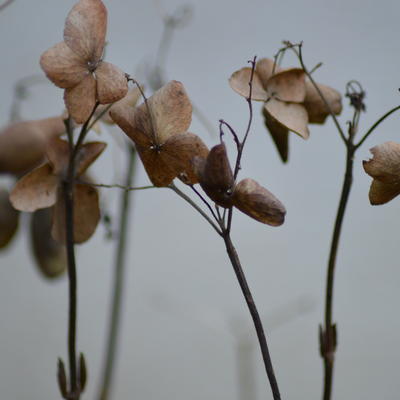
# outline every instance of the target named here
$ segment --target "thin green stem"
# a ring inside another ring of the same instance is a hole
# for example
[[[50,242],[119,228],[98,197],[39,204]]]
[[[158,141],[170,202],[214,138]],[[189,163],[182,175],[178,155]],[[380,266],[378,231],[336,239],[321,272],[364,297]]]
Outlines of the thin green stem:
[[[358,149],[365,141],[374,131],[383,121],[393,113],[400,109],[400,105],[399,105],[390,110],[377,120],[369,129],[362,138],[355,146],[356,149]]]
[[[108,399],[112,384],[114,372],[114,367],[117,351],[117,347],[121,321],[121,309],[124,293],[124,282],[126,258],[126,245],[128,238],[128,226],[132,195],[130,191],[125,190],[121,195],[118,242],[115,264],[111,312],[111,320],[109,325],[109,329],[105,362],[103,372],[102,386],[99,399],[104,400]],[[125,182],[126,187],[130,187],[134,181],[136,157],[136,152],[134,147],[130,146]]]

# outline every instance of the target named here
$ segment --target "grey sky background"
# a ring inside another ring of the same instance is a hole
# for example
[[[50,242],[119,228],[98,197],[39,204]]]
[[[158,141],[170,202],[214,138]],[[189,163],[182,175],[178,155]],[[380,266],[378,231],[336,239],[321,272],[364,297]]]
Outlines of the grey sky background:
[[[254,370],[247,400],[272,399],[248,312],[220,239],[201,218],[167,188],[135,193],[131,223],[126,301],[113,399],[177,400],[230,399],[246,400],[239,397],[237,361],[239,343],[250,344],[240,365],[248,372]],[[166,65],[167,77],[182,81],[193,101],[215,126],[222,117],[243,133],[248,119],[247,102],[230,89],[227,78],[254,56],[273,56],[285,38],[294,42],[303,40],[305,61],[310,68],[321,61],[325,64],[315,74],[316,79],[343,92],[349,79],[358,79],[367,91],[367,113],[362,117],[360,134],[387,110],[399,104],[399,80],[398,23],[400,7],[397,1],[265,1],[192,1],[194,16],[188,25],[176,33]],[[263,225],[237,212],[234,218],[233,237],[265,325],[272,356],[283,399],[319,399],[321,394],[322,366],[318,351],[318,326],[323,317],[326,264],[332,228],[344,171],[344,148],[330,120],[324,127],[312,126],[309,141],[290,135],[290,161],[283,166],[263,125],[260,104],[254,103],[254,122],[243,161],[242,177],[252,177],[272,191],[287,206],[287,222],[278,229]],[[334,382],[335,399],[397,399],[400,386],[398,377],[400,321],[398,312],[400,275],[398,257],[399,198],[382,207],[370,207],[367,197],[371,179],[362,171],[361,160],[369,158],[369,147],[390,140],[399,141],[399,113],[388,119],[356,154],[355,179],[344,226],[337,267],[334,316],[338,324],[339,342]],[[23,219],[17,239],[8,250],[0,254],[0,356],[0,387],[4,399],[30,399],[59,398],[55,375],[58,355],[66,359],[67,278],[48,283],[41,278],[30,259],[27,221]],[[62,39],[64,20],[74,1],[17,0],[0,14],[1,82],[0,124],[7,125],[15,81],[26,76],[41,73],[38,62],[41,53]],[[93,238],[78,248],[79,302],[78,349],[86,353],[90,378],[83,399],[95,398],[104,346],[112,272],[113,244],[104,240],[105,232],[101,226]],[[139,66],[152,62],[162,31],[159,6],[154,1],[104,0],[109,12],[107,59],[133,75]],[[22,110],[24,118],[41,118],[62,112],[62,90],[47,84],[34,87]],[[110,143],[105,155],[96,164],[92,173],[100,183],[116,182],[122,174],[124,164],[115,141],[104,131],[100,138]],[[118,189],[102,191],[102,201],[112,215],[117,216]],[[201,136],[210,146],[217,142],[194,117],[191,130]],[[139,165],[136,183],[144,186],[150,181]],[[169,13],[184,1],[158,2]],[[340,120],[343,124],[352,116],[345,98],[345,108]],[[296,65],[293,57],[286,57],[284,66]],[[113,132],[119,144],[123,133]],[[246,362],[253,352],[253,363],[246,367]]]

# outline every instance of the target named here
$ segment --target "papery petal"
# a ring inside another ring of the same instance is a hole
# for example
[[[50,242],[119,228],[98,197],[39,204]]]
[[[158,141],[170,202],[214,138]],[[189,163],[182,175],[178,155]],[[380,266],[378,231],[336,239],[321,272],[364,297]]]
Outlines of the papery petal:
[[[251,77],[251,73],[252,69],[248,67],[245,67],[233,73],[229,79],[229,83],[232,89],[245,98],[249,97],[249,93],[250,88],[249,84]],[[252,87],[252,94],[251,99],[257,101],[265,101],[269,98],[268,94],[264,88],[261,80],[256,71],[253,76]]]
[[[263,109],[263,112],[265,125],[268,130],[277,149],[282,161],[285,163],[288,161],[289,149],[289,132],[287,128],[278,122],[267,113],[265,109]]]
[[[307,111],[309,118],[309,123],[316,123],[320,124],[324,123],[326,119],[329,114],[329,111],[321,97],[314,86],[310,81],[306,81],[306,96],[304,101],[304,105]],[[339,115],[342,110],[341,94],[334,89],[328,86],[318,83],[317,85],[319,89],[327,101],[332,111],[335,115]]]
[[[52,218],[53,208],[45,208],[47,209],[38,210],[33,213],[31,221],[31,243],[32,251],[36,261],[39,270],[43,275],[44,277],[52,279],[60,276],[67,270],[67,256],[65,246],[62,245],[54,240],[51,235]]]
[[[8,191],[4,189],[0,189],[0,250],[6,247],[14,236],[16,231],[17,231],[19,219],[19,212],[13,208],[9,200],[9,195]]]
[[[369,193],[369,198],[371,205],[379,205],[384,204],[388,202],[400,194],[400,182],[392,183],[385,183],[375,179],[372,182]]]
[[[34,168],[43,161],[45,154],[45,148],[48,140],[65,132],[65,126],[61,117],[55,117],[34,121],[27,121],[14,123],[8,126],[0,132],[0,172],[20,175]]]
[[[101,62],[97,68],[95,72],[97,84],[97,95],[98,101],[102,104],[106,104],[113,103],[123,98],[127,94],[128,88],[128,83],[124,72],[120,69],[112,64],[105,62]]]
[[[137,130],[135,122],[135,114],[138,112],[144,114],[142,118],[143,122],[142,127],[145,122],[149,120],[145,118],[149,115],[144,109],[139,107],[134,111],[134,108],[128,104],[117,102],[112,107],[110,110],[110,116],[115,123],[133,140],[136,145],[146,148],[151,146],[151,136],[146,135],[143,131]]]
[[[261,58],[256,64],[256,71],[262,83],[265,85],[270,77],[273,75],[273,71],[275,75],[277,73],[283,70],[282,69],[279,65],[275,65],[275,71],[274,68],[274,61],[271,59],[265,58]]]
[[[372,159],[368,161],[363,161],[363,165],[365,172],[374,178],[386,183],[393,183],[400,182],[400,144],[393,142],[386,142],[382,144],[374,147],[370,150],[373,155]]]
[[[104,150],[108,144],[101,142],[89,142],[82,145],[79,150],[76,157],[76,176],[82,175],[87,169],[100,155]]]
[[[282,101],[300,103],[304,101],[306,93],[305,78],[305,74],[303,70],[298,68],[292,68],[283,70],[275,74],[267,81],[266,86],[268,93],[273,96]]]
[[[93,110],[96,103],[96,81],[92,75],[88,75],[83,81],[76,86],[72,88],[65,90],[64,97],[65,103],[69,113],[75,122],[79,124],[83,124],[88,119],[90,115]]]
[[[52,169],[50,164],[44,164],[21,178],[16,184],[10,194],[10,200],[14,208],[21,211],[31,212],[43,208],[49,207],[55,204],[58,181],[57,177],[52,174]]]
[[[244,213],[260,222],[273,226],[278,226],[283,224],[286,212],[285,208],[281,202],[270,192],[255,181],[248,178],[239,182],[236,186],[233,195],[233,200],[234,206]]]
[[[68,167],[70,155],[70,150],[69,143],[66,141],[56,137],[48,141],[46,148],[46,156],[52,168],[52,174],[59,176],[66,173]]]
[[[100,219],[100,214],[98,193],[96,189],[88,185],[75,184],[74,189],[74,243],[82,243],[88,240],[94,233]],[[66,222],[64,197],[60,189],[57,197],[57,201],[54,208],[52,232],[53,238],[60,243],[65,243],[66,231],[65,220]]]
[[[40,64],[46,75],[55,85],[61,88],[70,88],[75,86],[81,82],[89,73],[89,71],[86,63],[65,44],[65,42],[61,42],[50,48],[50,49],[43,53],[40,59]]]
[[[71,10],[67,17],[64,30],[64,41],[74,52],[86,61],[96,62],[101,58],[105,43],[105,38],[107,27],[107,10],[101,0],[80,0]]]
[[[308,116],[304,106],[294,103],[288,103],[284,102],[271,98],[265,105],[264,107],[267,113],[278,122],[289,130],[300,135],[303,139],[307,139],[309,137],[308,122]]]
[[[140,105],[135,114],[135,125],[138,130],[145,133],[156,144],[162,144],[171,136],[186,132],[190,126],[192,114],[192,106],[188,96],[182,83],[177,81],[171,81],[157,91],[148,99],[147,104],[150,110],[150,117],[146,104]]]
[[[160,156],[166,164],[168,164],[175,172],[175,177],[181,174],[184,174],[184,181],[188,184],[194,184],[198,182],[198,178],[194,170],[192,163],[192,159],[197,156],[198,157],[206,158],[209,152],[208,148],[198,136],[192,133],[186,133],[184,134],[176,135],[169,138],[162,147],[160,152]]]

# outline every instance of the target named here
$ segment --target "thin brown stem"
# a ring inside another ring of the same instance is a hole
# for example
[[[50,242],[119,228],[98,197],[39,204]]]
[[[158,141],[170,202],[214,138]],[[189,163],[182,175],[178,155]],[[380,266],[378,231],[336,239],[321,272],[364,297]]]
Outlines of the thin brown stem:
[[[140,186],[136,187],[132,186],[128,186],[117,184],[105,184],[89,182],[83,181],[79,179],[75,181],[80,184],[94,187],[107,188],[116,188],[127,191],[134,191],[152,189],[156,188],[156,186],[149,185],[147,186]]]
[[[112,384],[114,373],[114,367],[117,351],[117,347],[121,321],[121,308],[124,292],[124,282],[126,258],[126,245],[128,238],[128,226],[132,194],[126,189],[121,196],[119,224],[118,244],[116,254],[114,276],[111,312],[105,362],[103,370],[103,374],[102,385],[99,399],[104,400],[108,399]],[[125,186],[130,187],[133,183],[135,172],[136,152],[134,146],[129,146],[129,151],[128,162],[126,171]]]
[[[230,233],[225,230],[223,236],[227,252],[242,291],[244,296],[254,324],[259,342],[266,372],[269,380],[274,400],[280,400],[281,398],[278,385],[273,368],[265,333],[263,327],[260,317],[248,284],[239,259],[238,255],[230,237]]]

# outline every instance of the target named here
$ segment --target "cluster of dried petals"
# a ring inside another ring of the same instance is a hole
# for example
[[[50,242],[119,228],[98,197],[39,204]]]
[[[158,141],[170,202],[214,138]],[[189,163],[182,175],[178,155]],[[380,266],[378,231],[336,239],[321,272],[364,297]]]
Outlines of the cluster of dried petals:
[[[373,155],[373,158],[367,161],[363,161],[363,165],[365,172],[373,178],[369,193],[369,200],[372,205],[380,205],[388,202],[400,194],[400,144],[393,142],[387,142],[374,147],[370,150]]]
[[[191,161],[195,156],[205,158],[208,153],[208,149],[199,137],[192,133],[187,132],[191,122],[192,105],[181,82],[171,81],[153,94],[147,101],[135,109],[128,105],[122,103],[114,105],[110,112],[111,117],[118,126],[133,140],[148,175],[154,185],[160,187],[168,186],[176,177],[182,178],[186,183],[193,184],[198,182]]]
[[[107,104],[115,102],[124,97],[128,89],[127,80],[124,72],[114,65],[102,60],[107,26],[107,10],[101,0],[80,0],[72,9],[67,17],[64,30],[64,41],[57,44],[48,50],[41,56],[40,63],[47,76],[56,86],[65,89],[64,98],[67,109],[72,118],[78,123],[83,123],[88,119],[96,103]]]
[[[40,209],[54,206],[53,214],[52,237],[60,243],[65,243],[65,210],[64,197],[62,193],[62,183],[66,178],[70,155],[69,144],[63,140],[55,138],[48,145],[46,151],[48,162],[35,169],[20,179],[16,184],[10,195],[10,201],[15,208],[21,211],[32,212]],[[86,184],[74,183],[74,243],[81,243],[89,239],[96,229],[100,216],[98,193],[96,189]],[[100,142],[92,142],[81,145],[76,158],[75,178],[79,178],[103,151],[106,145]]]
[[[59,136],[65,132],[65,126],[62,117],[55,117],[40,120],[19,122],[11,124],[3,129],[0,133],[0,173],[5,173],[19,175],[25,173],[38,165],[43,161],[47,142],[53,138]]]
[[[244,213],[260,222],[273,226],[278,226],[283,224],[286,212],[285,208],[281,202],[271,193],[252,179],[246,178],[235,184],[233,175],[227,155],[225,144],[222,143],[213,147],[210,151],[206,159],[195,157],[193,163],[200,185],[210,198],[218,205],[222,207],[227,208],[234,206]]]
[[[263,58],[257,62],[253,76],[251,100],[264,101],[263,113],[267,129],[269,130],[280,155],[285,163],[288,158],[288,134],[290,130],[305,139],[309,137],[308,123],[323,123],[330,112],[312,83],[306,79],[304,71],[298,68],[283,69],[276,65],[271,59]],[[247,67],[234,72],[229,81],[232,88],[241,95],[248,98],[250,93],[249,83],[251,78],[252,69]],[[330,107],[335,114],[339,114],[342,108],[340,94],[335,90],[322,84],[318,84],[319,89],[326,99]]]

